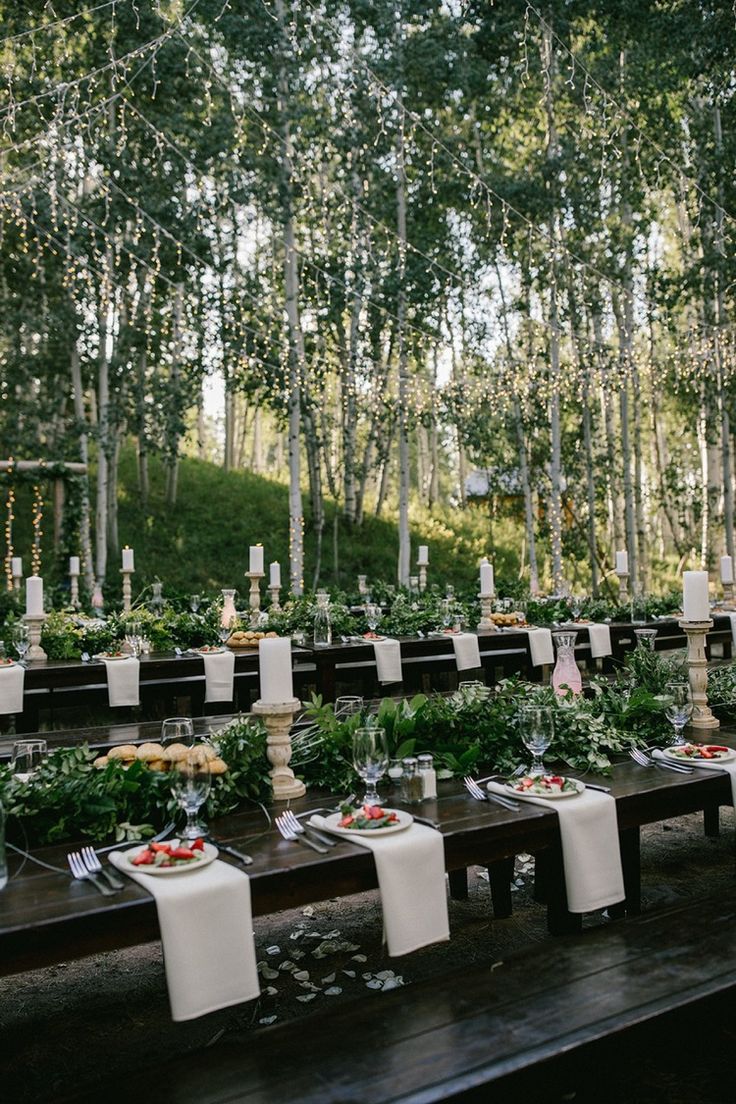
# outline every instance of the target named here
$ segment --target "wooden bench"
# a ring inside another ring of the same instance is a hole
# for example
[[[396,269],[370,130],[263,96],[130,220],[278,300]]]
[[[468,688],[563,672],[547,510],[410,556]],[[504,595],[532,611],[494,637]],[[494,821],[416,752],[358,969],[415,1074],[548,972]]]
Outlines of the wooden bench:
[[[617,1060],[632,1033],[645,1031],[654,1019],[725,998],[730,1001],[736,984],[736,893],[691,903],[533,947],[497,963],[480,964],[385,994],[365,994],[358,1003],[341,1004],[298,1021],[225,1038],[215,1045],[130,1075],[125,1082],[126,1099],[156,1100],[161,1104],[284,1104],[297,1100],[302,1104],[432,1104],[439,1101],[506,1100],[505,1092],[532,1076],[548,1087],[563,1067],[565,1077],[602,1076],[598,1067],[591,1074],[589,1061],[602,1042],[615,1040]],[[76,1099],[100,1101],[104,1097],[104,1084],[91,1095]],[[663,1048],[661,1062],[673,1057],[673,1049]],[[195,1029],[191,1039],[208,1035]]]

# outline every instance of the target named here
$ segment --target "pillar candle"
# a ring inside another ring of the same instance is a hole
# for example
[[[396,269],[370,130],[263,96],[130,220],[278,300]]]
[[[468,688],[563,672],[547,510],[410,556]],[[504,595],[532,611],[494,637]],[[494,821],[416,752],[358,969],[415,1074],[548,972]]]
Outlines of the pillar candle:
[[[732,557],[728,555],[723,555],[720,560],[720,570],[722,583],[727,584],[733,584],[734,580],[733,571],[733,562]]]
[[[624,550],[616,551],[615,556],[615,570],[616,574],[628,574],[629,567],[628,566],[628,553]]]
[[[250,546],[249,553],[249,573],[254,574],[264,574],[264,551],[261,545],[255,546]]]
[[[708,588],[708,573],[704,571],[685,571],[683,575],[683,620],[693,622],[703,622],[710,620],[710,610]]]
[[[69,574],[73,576],[79,576],[80,572],[80,558],[77,556],[71,556],[69,560]]]
[[[270,564],[269,585],[272,587],[281,587],[281,577],[280,562],[273,562]]]
[[[481,595],[492,595],[494,592],[494,573],[493,566],[487,560],[483,560],[480,566],[480,591]]]
[[[39,576],[30,576],[26,581],[26,614],[29,616],[39,616],[43,615],[43,579]]]
[[[292,673],[291,640],[286,638],[265,638],[260,641],[259,650],[260,685],[260,701],[272,704],[279,704],[294,700]]]
[[[12,557],[11,566],[11,570],[13,577],[22,577],[23,574],[22,559],[21,557]]]
[[[418,548],[418,553],[417,564],[420,566],[428,566],[429,560],[428,550],[428,546],[424,545],[420,545]]]
[[[134,572],[134,550],[126,546],[122,551],[122,570],[126,572]]]

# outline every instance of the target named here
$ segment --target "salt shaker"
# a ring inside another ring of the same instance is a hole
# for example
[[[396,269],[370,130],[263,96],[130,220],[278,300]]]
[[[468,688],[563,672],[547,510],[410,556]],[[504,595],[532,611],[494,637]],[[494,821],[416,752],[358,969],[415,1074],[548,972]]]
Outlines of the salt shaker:
[[[417,756],[419,777],[422,783],[422,793],[423,799],[433,799],[437,797],[437,778],[433,763],[433,756],[428,753],[424,753]]]

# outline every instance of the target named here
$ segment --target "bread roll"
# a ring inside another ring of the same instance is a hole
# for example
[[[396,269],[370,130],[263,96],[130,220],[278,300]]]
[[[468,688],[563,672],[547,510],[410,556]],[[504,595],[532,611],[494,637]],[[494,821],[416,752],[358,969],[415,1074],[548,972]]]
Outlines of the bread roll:
[[[107,765],[109,761],[109,756],[101,756],[93,761],[93,766],[98,769],[104,769]]]
[[[136,757],[141,761],[148,762],[155,760],[161,760],[164,756],[164,749],[159,743],[144,743],[138,748]]]
[[[109,759],[126,761],[131,762],[137,758],[137,748],[133,745],[119,745],[110,749],[107,755]]]

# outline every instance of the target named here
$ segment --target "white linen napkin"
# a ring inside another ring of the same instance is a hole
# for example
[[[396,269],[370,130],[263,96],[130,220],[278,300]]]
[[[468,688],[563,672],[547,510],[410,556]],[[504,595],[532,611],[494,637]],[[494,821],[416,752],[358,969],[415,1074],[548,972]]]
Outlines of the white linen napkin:
[[[528,801],[558,814],[568,907],[571,913],[584,913],[608,906],[623,900],[625,896],[615,800],[607,794],[587,789],[576,797],[553,800],[513,792],[513,797]],[[489,781],[488,790],[510,796],[507,787]]]
[[[227,652],[206,654],[202,656],[204,663],[206,686],[205,702],[233,701],[234,692],[234,675],[235,657],[234,652]]]
[[[729,616],[731,628],[732,636],[732,640],[733,648],[736,649],[736,613],[730,613]]]
[[[402,682],[403,675],[402,670],[400,644],[397,640],[388,639],[383,641],[374,641],[373,644],[377,670],[378,682],[383,683]]]
[[[452,637],[456,663],[458,671],[476,668],[481,666],[478,638],[474,633],[461,633]]]
[[[25,668],[21,665],[16,663],[11,666],[3,666],[0,670],[0,714],[10,714],[23,713],[23,699]]]
[[[191,1020],[213,1011],[256,998],[260,993],[253,931],[250,884],[247,874],[217,859],[205,869],[160,877],[132,872],[121,851],[110,854],[110,862],[150,893],[155,899],[161,933],[167,982],[173,1021]]]
[[[106,667],[107,677],[109,705],[114,707],[139,705],[140,701],[139,683],[140,665],[138,658],[131,656],[125,659],[115,660],[102,660]]]
[[[445,873],[443,836],[437,830],[415,823],[405,830],[375,839],[365,836],[356,836],[353,842],[372,851],[375,862],[383,912],[385,938],[390,957],[400,956],[437,942],[449,940],[449,922]],[[315,826],[328,832],[324,818],[314,814],[310,820]],[[344,841],[345,836],[342,832],[338,837]]]
[[[732,794],[732,803],[736,808],[736,760],[725,762],[699,760],[687,764],[699,769],[722,771],[730,775]],[[656,749],[652,752],[652,757],[662,759],[665,761],[671,761],[660,750]]]
[[[530,629],[528,634],[532,666],[538,666],[552,664],[555,662],[551,631],[545,628]]]
[[[588,626],[589,638],[592,658],[599,658],[608,656],[612,654],[612,650],[610,628],[607,624],[599,624],[595,623]]]

